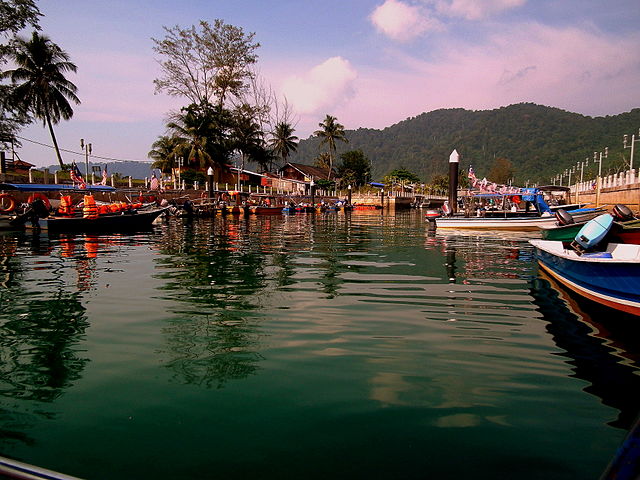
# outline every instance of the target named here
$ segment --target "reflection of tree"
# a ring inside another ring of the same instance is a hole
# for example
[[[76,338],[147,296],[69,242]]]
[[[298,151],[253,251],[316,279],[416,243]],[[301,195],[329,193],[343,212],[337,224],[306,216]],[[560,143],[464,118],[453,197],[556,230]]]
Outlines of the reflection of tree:
[[[260,252],[259,244],[250,242],[246,224],[228,222],[224,220],[210,222],[196,222],[190,231],[179,229],[168,233],[169,238],[162,252],[170,255],[161,260],[163,272],[159,276],[167,281],[162,289],[164,294],[188,307],[175,312],[177,316],[164,331],[168,337],[167,353],[171,357],[167,364],[182,381],[191,384],[222,387],[229,380],[243,378],[255,372],[260,356],[255,352],[259,339],[258,325],[251,319],[259,309],[260,294],[266,287],[264,268],[266,256]]]
[[[1,397],[40,402],[52,402],[81,377],[81,373],[89,359],[80,357],[78,346],[88,325],[85,313],[77,294],[56,293],[53,298],[39,298],[29,299],[22,295],[12,293],[13,301],[2,291],[3,310],[0,316],[0,393]],[[2,415],[3,420],[0,435],[7,441],[18,441],[30,444],[30,439],[22,433],[24,424],[29,422],[27,416],[12,412],[7,415]],[[39,408],[38,415],[51,415]]]
[[[88,360],[79,356],[75,348],[83,335],[88,323],[77,294],[66,294],[59,291],[53,299],[44,299],[20,300],[20,305],[4,304],[0,327],[0,344],[2,359],[0,370],[0,377],[3,384],[1,395],[17,398],[48,402],[55,400],[69,385],[80,377],[80,373]]]
[[[565,351],[576,377],[584,379],[592,384],[584,390],[602,399],[603,403],[620,411],[618,418],[611,422],[612,426],[628,430],[634,423],[640,409],[637,400],[630,392],[640,391],[640,366],[639,359],[626,351],[638,336],[639,330],[635,317],[619,313],[612,316],[610,311],[577,298],[548,278],[537,278],[532,281],[531,293],[542,314],[549,322],[547,328],[557,346]],[[610,319],[610,323],[598,323],[593,318]]]

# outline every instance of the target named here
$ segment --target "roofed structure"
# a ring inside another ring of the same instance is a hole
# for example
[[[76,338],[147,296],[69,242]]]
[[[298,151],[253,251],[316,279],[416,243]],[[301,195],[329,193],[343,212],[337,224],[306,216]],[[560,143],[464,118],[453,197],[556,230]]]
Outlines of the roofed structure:
[[[329,169],[320,168],[309,165],[294,163],[288,163],[278,170],[282,177],[308,182],[312,180],[316,181],[319,180],[329,180]],[[335,174],[331,176],[335,178]]]

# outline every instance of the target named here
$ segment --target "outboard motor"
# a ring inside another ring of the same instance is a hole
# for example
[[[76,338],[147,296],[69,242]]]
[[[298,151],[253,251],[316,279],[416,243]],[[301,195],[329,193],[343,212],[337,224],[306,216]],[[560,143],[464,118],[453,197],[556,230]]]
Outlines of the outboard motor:
[[[633,219],[634,217],[633,213],[630,208],[625,205],[621,204],[616,204],[612,210],[612,214],[615,220],[622,221],[627,221]]]
[[[560,209],[556,210],[555,215],[559,225],[567,225],[574,224],[575,220],[574,219],[570,213],[563,209]]]
[[[186,214],[193,215],[194,211],[193,203],[191,200],[187,199],[183,204],[183,209],[188,213]]]

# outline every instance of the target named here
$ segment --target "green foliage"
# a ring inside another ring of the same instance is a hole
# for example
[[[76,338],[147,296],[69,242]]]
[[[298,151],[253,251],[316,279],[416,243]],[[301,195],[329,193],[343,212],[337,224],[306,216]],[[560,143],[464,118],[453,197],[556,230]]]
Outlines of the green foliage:
[[[507,159],[502,157],[499,157],[492,163],[488,174],[487,179],[498,184],[508,184],[509,180],[513,178],[514,171],[512,162]]]
[[[60,119],[69,120],[73,115],[73,111],[70,101],[79,105],[80,101],[76,95],[77,88],[74,84],[65,78],[65,73],[78,71],[76,65],[71,62],[68,54],[46,36],[41,35],[34,31],[30,39],[18,37],[14,43],[15,48],[11,53],[11,59],[17,68],[1,73],[0,78],[10,80],[13,87],[9,92],[9,105],[16,110],[41,121],[48,127],[58,159],[59,165],[63,167],[63,162],[52,125],[59,123]]]
[[[336,141],[339,140],[345,143],[348,143],[345,133],[344,126],[337,122],[337,118],[327,114],[323,122],[319,123],[320,129],[314,132],[314,135],[320,139],[320,145],[327,144],[329,148],[329,176],[331,174],[336,153]]]
[[[410,183],[420,183],[421,181],[419,177],[414,173],[403,167],[393,170],[385,176],[396,181],[404,181]]]
[[[371,178],[370,170],[371,166],[370,162],[361,150],[356,150],[343,153],[340,157],[342,162],[337,169],[337,175],[341,180],[342,186],[351,185],[355,187],[359,187],[368,183]]]
[[[628,160],[630,151],[622,149],[622,135],[636,132],[640,126],[640,107],[619,115],[593,118],[553,108],[528,103],[513,105],[494,110],[472,111],[461,109],[444,109],[422,114],[381,130],[362,128],[345,132],[350,149],[361,149],[370,160],[372,178],[380,180],[387,172],[403,166],[428,181],[435,175],[448,175],[448,157],[455,147],[461,155],[461,171],[465,171],[471,163],[478,177],[489,177],[489,169],[495,158],[507,158],[513,163],[515,183],[522,186],[527,182],[549,183],[551,177],[582,160],[609,145],[609,159],[603,163],[603,173]],[[304,163],[317,156],[320,140],[312,137],[301,141],[290,161]],[[589,170],[585,170],[585,176],[598,168],[590,161]],[[345,146],[337,145],[338,154],[346,150]]]

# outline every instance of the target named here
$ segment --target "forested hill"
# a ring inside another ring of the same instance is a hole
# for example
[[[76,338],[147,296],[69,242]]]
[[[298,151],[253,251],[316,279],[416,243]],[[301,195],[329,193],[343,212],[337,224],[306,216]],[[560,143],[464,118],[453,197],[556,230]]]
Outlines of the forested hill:
[[[461,154],[461,168],[467,168],[471,164],[480,178],[486,176],[495,158],[506,158],[513,163],[516,183],[523,183],[527,181],[547,183],[550,178],[587,157],[592,158],[594,152],[609,147],[609,157],[603,164],[603,171],[619,168],[629,160],[630,149],[623,149],[623,134],[637,133],[640,126],[640,107],[618,115],[595,118],[535,104],[524,103],[487,111],[471,111],[463,109],[442,109],[422,114],[381,130],[371,129],[346,130],[348,144],[337,141],[338,152],[361,149],[372,163],[372,179],[379,180],[391,170],[403,167],[415,173],[425,181],[429,181],[433,175],[448,173],[448,157],[454,148]],[[297,152],[289,161],[311,164],[321,151],[326,151],[326,146],[320,147],[318,138],[309,138],[300,142]],[[640,153],[633,159],[640,164]]]

